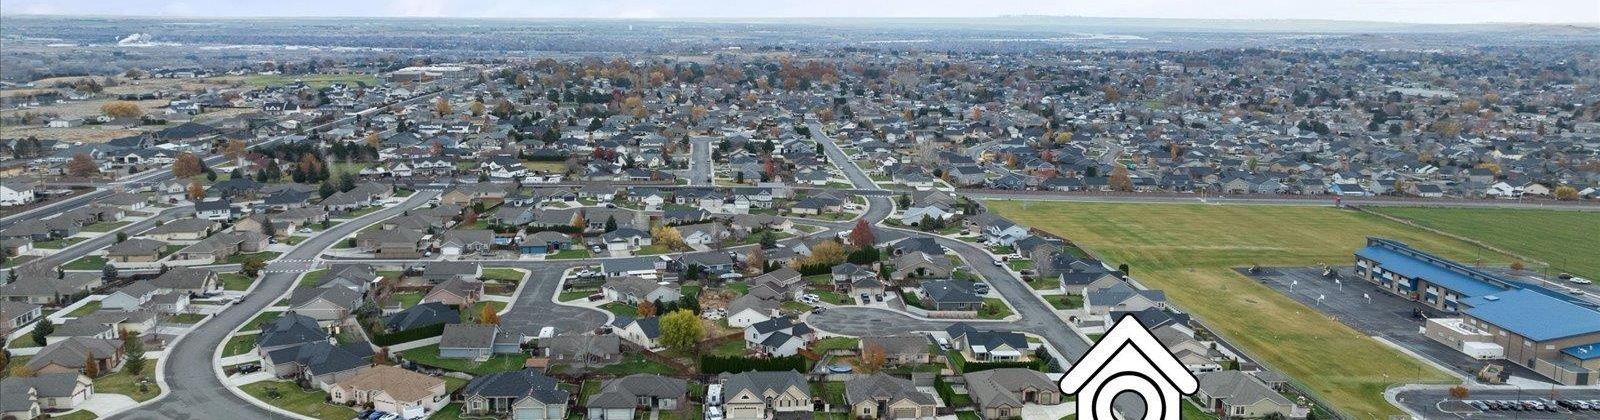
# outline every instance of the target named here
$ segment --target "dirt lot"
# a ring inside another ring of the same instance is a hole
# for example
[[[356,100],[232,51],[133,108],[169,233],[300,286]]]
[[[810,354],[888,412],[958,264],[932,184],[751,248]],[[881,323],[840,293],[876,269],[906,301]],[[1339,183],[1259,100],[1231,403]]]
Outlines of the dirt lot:
[[[7,117],[27,113],[89,118],[100,115],[102,106],[115,100],[116,95],[134,93],[147,93],[157,91],[186,90],[235,86],[243,83],[235,80],[209,79],[146,79],[134,80],[118,78],[118,85],[105,88],[101,97],[93,100],[61,103],[25,109],[3,111]],[[150,130],[160,130],[163,126],[149,126],[136,129],[128,129],[112,126],[98,126],[88,125],[70,128],[49,128],[42,125],[0,126],[0,138],[12,138],[34,136],[46,139],[91,143],[104,142],[112,139],[134,135]],[[228,117],[251,111],[247,109],[231,109],[204,113],[194,120],[202,122]],[[155,100],[133,101],[145,113],[158,113],[170,102],[168,98]],[[22,96],[47,91],[47,89],[29,88],[0,91],[0,97]],[[58,81],[76,81],[81,77],[65,77],[35,81],[36,86],[51,86]]]

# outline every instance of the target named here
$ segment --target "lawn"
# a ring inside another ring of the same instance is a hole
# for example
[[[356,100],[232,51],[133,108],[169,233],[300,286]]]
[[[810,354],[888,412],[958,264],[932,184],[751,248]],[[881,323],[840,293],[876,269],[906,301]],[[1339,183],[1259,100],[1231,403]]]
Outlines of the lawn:
[[[837,292],[831,291],[818,290],[811,293],[816,294],[822,301],[838,305],[850,305],[855,303],[849,296]]]
[[[831,337],[819,340],[811,345],[811,349],[818,354],[824,354],[829,351],[836,349],[848,349],[852,350],[859,347],[859,339],[855,338],[841,337]]]
[[[601,367],[592,371],[595,373],[602,374],[627,375],[636,373],[671,374],[679,373],[672,368],[666,365],[646,359],[641,356],[635,355],[625,355],[622,361],[618,363]]]
[[[259,401],[305,416],[326,420],[346,420],[354,417],[355,411],[346,407],[327,404],[328,393],[320,391],[303,391],[296,385],[290,382],[264,381],[245,385],[238,387],[243,391]],[[277,399],[268,397],[268,388],[275,388],[279,394]]]
[[[1052,277],[1040,278],[1036,277],[1031,281],[1029,283],[1030,287],[1035,290],[1055,290],[1060,289],[1061,286],[1060,277]]]
[[[102,270],[106,264],[105,257],[90,255],[75,260],[63,266],[64,270]]]
[[[491,301],[481,301],[474,304],[469,312],[465,314],[475,319],[481,312],[485,306],[491,307],[494,312],[498,313],[504,310],[506,304],[505,302]]]
[[[557,300],[560,302],[567,302],[581,299],[585,299],[589,296],[599,292],[595,290],[582,290],[580,291],[567,291],[559,293]]]
[[[523,164],[526,169],[532,171],[540,171],[559,174],[568,172],[565,162],[543,161],[524,161]]]
[[[507,268],[483,268],[481,279],[486,280],[493,280],[505,283],[520,283],[526,275],[522,272],[515,269]]]
[[[641,247],[638,251],[634,252],[634,255],[655,255],[666,254],[672,251],[665,244],[654,244]]]
[[[1023,259],[1013,259],[1007,263],[1010,268],[1015,271],[1020,271],[1025,270],[1032,269],[1034,265],[1032,261]]]
[[[983,308],[979,314],[979,319],[989,319],[994,320],[1003,319],[1013,314],[1011,308],[1002,300],[998,298],[984,298],[984,303]]]
[[[142,402],[153,398],[160,393],[160,385],[151,378],[145,386],[144,392],[140,392],[139,378],[153,376],[153,372],[157,363],[155,359],[150,359],[145,362],[144,370],[141,375],[135,375],[131,372],[126,370],[110,374],[94,380],[94,387],[96,392],[119,394],[127,395],[137,402]]]
[[[47,241],[37,242],[33,244],[34,248],[47,249],[62,249],[88,239],[84,238],[67,237],[69,238],[65,238]]]
[[[55,420],[92,420],[98,418],[98,416],[92,412],[87,410],[78,410],[66,415],[53,415],[48,418]]]
[[[82,231],[87,232],[105,233],[133,223],[128,221],[116,221],[114,222],[101,222],[83,228]]]
[[[93,313],[102,307],[102,302],[98,301],[93,301],[87,303],[72,311],[65,315],[68,317],[73,317],[73,318],[85,316]]]
[[[600,306],[600,309],[608,311],[619,317],[627,317],[632,318],[637,317],[637,308],[634,306],[616,302],[609,302]]]
[[[813,382],[811,386],[812,396],[820,398],[835,407],[845,407],[845,382]]]
[[[230,337],[224,347],[222,357],[228,357],[245,354],[253,351],[258,337],[258,334],[250,334],[246,335],[238,335]]]
[[[723,357],[737,357],[746,355],[746,350],[745,343],[741,340],[733,340],[714,346],[709,352],[711,355]]]
[[[1600,256],[1600,227],[1600,213],[1575,211],[1446,208],[1375,207],[1370,209],[1379,213],[1408,220],[1422,226],[1476,240],[1507,251],[1550,264],[1550,275],[1565,272],[1591,279],[1600,280],[1600,258],[1583,258],[1578,256]],[[1530,269],[1543,269],[1540,265],[1530,262],[1524,264]]]
[[[253,319],[243,327],[242,326],[241,331],[257,330],[263,325],[272,322],[281,316],[283,312],[263,312]]]
[[[568,249],[560,251],[556,254],[552,254],[546,257],[547,260],[578,259],[590,258],[589,251],[582,249]]]
[[[400,352],[403,358],[419,364],[449,370],[463,372],[475,375],[486,375],[498,372],[521,370],[528,357],[525,353],[497,355],[484,362],[462,359],[444,359],[439,357],[438,345],[430,345]]]
[[[175,324],[196,324],[205,319],[206,315],[194,313],[185,313],[181,314],[177,314],[163,317],[161,321]]]
[[[263,252],[248,253],[231,255],[226,259],[226,263],[231,264],[241,264],[249,259],[254,258],[264,262],[278,258],[281,253],[272,251],[261,251]]]
[[[223,285],[225,290],[238,291],[246,290],[254,283],[254,279],[239,273],[224,273],[219,275],[219,280]]]
[[[328,271],[324,269],[322,270],[316,270],[304,273],[299,282],[296,288],[313,288]]]
[[[239,80],[253,87],[261,87],[286,85],[298,80],[315,89],[326,87],[334,83],[343,83],[353,87],[358,81],[371,86],[377,86],[377,82],[374,76],[362,74],[303,74],[301,75],[260,75],[228,77],[222,79]]]
[[[1051,295],[1049,296],[1045,296],[1046,300],[1056,309],[1061,310],[1077,309],[1083,307],[1083,297],[1076,295]]]
[[[403,293],[398,293],[390,296],[390,301],[399,303],[401,309],[406,309],[417,305],[424,296],[421,292],[407,292]]]
[[[1498,263],[1504,260],[1475,246],[1360,213],[1319,207],[1291,206],[1170,205],[1093,203],[1030,203],[1001,201],[986,203],[992,211],[1019,223],[1063,236],[1114,264],[1129,263],[1131,274],[1150,287],[1163,289],[1171,301],[1205,321],[1218,333],[1350,415],[1362,418],[1402,413],[1384,400],[1381,392],[1389,386],[1414,379],[1436,383],[1453,383],[1450,377],[1235,272],[1231,268],[1256,264],[1278,266],[1348,265],[1369,234],[1401,240],[1414,247],[1467,261],[1479,255]]]

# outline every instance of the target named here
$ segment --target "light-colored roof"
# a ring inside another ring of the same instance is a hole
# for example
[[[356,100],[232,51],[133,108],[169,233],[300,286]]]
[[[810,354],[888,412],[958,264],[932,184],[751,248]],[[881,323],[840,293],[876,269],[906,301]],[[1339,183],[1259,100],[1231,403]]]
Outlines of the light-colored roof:
[[[396,367],[384,365],[378,365],[367,369],[337,384],[342,387],[357,390],[381,390],[401,402],[417,401],[434,395],[432,391],[437,386],[442,390],[443,380]]]

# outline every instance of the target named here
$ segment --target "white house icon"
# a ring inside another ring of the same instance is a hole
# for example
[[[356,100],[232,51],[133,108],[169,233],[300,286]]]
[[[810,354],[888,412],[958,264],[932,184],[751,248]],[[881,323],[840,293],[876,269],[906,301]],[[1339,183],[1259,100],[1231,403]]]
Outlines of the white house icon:
[[[1088,420],[1110,420],[1118,418],[1113,416],[1112,403],[1119,394],[1130,392],[1139,396],[1145,403],[1144,420],[1180,420],[1181,396],[1195,393],[1198,388],[1198,381],[1133,315],[1124,315],[1097,344],[1064,375],[1060,382],[1061,391],[1065,394],[1075,395],[1078,418]]]

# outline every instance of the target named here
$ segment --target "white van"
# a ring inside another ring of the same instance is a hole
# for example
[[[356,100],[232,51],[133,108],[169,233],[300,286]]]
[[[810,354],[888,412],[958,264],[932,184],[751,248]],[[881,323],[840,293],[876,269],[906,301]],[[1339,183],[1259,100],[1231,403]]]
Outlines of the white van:
[[[721,400],[722,396],[722,384],[718,383],[714,383],[707,386],[706,397],[705,401],[707,406],[720,406],[722,402]],[[710,418],[708,410],[708,419]]]

